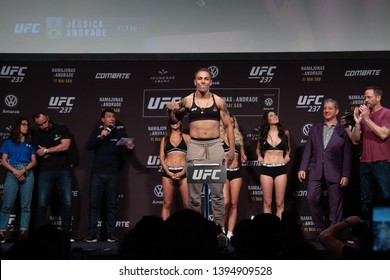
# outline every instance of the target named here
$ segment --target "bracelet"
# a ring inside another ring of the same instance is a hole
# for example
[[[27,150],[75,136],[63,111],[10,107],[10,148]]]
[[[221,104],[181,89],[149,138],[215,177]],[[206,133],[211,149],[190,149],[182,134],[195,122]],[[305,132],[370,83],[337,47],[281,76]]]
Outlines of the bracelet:
[[[26,167],[24,167],[25,173],[27,176],[29,172],[29,169],[28,171]]]

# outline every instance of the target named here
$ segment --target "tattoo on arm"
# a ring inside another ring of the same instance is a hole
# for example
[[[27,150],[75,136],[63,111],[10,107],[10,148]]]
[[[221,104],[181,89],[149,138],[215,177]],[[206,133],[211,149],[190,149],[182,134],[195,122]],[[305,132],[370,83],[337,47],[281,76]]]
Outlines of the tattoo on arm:
[[[179,108],[185,108],[186,103],[186,99],[188,98],[185,97],[181,99],[179,104]]]
[[[223,103],[221,110],[222,109],[221,113],[222,112],[223,117],[228,116],[230,116],[230,114],[226,105],[226,103]]]

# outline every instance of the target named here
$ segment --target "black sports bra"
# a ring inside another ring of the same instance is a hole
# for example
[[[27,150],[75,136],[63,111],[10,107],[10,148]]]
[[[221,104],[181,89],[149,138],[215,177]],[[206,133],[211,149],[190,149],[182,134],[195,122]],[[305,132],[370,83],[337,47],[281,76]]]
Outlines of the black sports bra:
[[[286,146],[286,145],[282,140],[278,145],[274,146],[271,145],[267,142],[269,141],[264,141],[264,148],[265,152],[267,150],[276,150],[285,151],[287,147]]]
[[[183,137],[181,141],[176,147],[172,145],[172,144],[169,140],[167,143],[165,147],[165,154],[168,154],[172,152],[181,152],[186,153],[187,151],[187,145]]]
[[[219,122],[220,120],[219,108],[217,106],[215,102],[214,95],[212,94],[213,103],[210,107],[206,108],[201,108],[195,104],[195,92],[193,95],[193,102],[189,112],[188,119],[190,123],[194,121],[201,120],[214,120]]]
[[[230,148],[225,141],[222,141],[224,152],[228,152],[230,149]],[[235,144],[235,153],[238,154],[240,153],[240,145],[236,143]]]

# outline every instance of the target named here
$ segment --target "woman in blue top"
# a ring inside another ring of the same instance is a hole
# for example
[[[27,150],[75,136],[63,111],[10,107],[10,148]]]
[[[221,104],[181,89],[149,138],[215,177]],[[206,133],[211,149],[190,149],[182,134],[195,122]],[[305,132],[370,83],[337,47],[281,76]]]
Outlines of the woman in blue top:
[[[4,234],[7,229],[10,213],[17,197],[18,191],[20,191],[21,209],[21,217],[20,224],[21,238],[26,238],[28,233],[31,211],[31,203],[34,184],[34,176],[32,169],[36,164],[36,151],[31,145],[31,135],[29,127],[29,121],[25,118],[19,118],[14,125],[9,139],[4,142],[0,150],[2,157],[2,165],[8,170],[4,186],[4,194],[3,203],[0,215],[0,242],[4,244],[5,240]]]

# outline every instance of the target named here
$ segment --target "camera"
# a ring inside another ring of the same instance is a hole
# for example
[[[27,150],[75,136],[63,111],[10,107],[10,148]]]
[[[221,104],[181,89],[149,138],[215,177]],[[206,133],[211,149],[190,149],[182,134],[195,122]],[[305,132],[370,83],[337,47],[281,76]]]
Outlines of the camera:
[[[344,118],[345,122],[343,126],[346,127],[353,126],[351,127],[355,126],[355,121],[354,117],[353,112],[352,110],[346,110],[342,118],[343,120]]]

